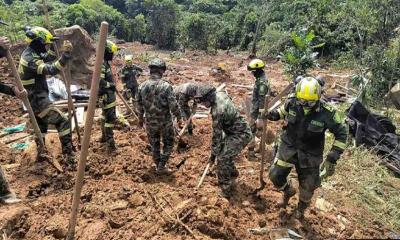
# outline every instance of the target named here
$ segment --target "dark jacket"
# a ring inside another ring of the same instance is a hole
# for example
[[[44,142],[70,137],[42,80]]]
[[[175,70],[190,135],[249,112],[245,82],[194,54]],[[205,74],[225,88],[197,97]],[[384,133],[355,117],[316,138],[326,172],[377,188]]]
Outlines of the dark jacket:
[[[273,111],[268,115],[268,119],[273,121],[285,119],[287,123],[283,128],[283,132],[281,136],[281,145],[279,153],[283,161],[295,164],[296,159],[298,159],[301,168],[316,167],[322,163],[325,140],[325,131],[328,130],[334,135],[335,139],[332,149],[340,154],[345,150],[347,141],[348,131],[346,126],[343,122],[343,118],[330,105],[324,102],[319,102],[316,107],[307,114],[304,113],[303,107],[297,104],[295,98],[289,98],[285,104],[278,109]]]

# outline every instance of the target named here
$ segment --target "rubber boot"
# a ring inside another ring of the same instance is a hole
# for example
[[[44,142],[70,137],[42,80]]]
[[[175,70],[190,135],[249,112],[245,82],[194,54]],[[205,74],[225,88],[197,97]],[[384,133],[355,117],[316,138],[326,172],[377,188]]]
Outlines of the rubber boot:
[[[17,198],[16,194],[12,192],[9,192],[9,193],[2,195],[0,195],[0,202],[4,204],[13,204],[21,202],[21,199]]]
[[[248,148],[248,152],[247,157],[248,161],[252,161],[256,160],[256,156],[255,153],[254,148]]]
[[[288,205],[289,201],[296,193],[296,189],[295,189],[289,184],[285,187],[283,196],[280,202],[278,202],[278,207],[282,208],[286,208]]]
[[[308,208],[309,204],[310,203],[306,203],[300,200],[299,201],[299,202],[295,212],[295,218],[299,219],[303,219],[304,217],[304,213],[307,208]]]
[[[48,159],[48,155],[45,148],[41,146],[40,142],[38,138],[35,138],[35,142],[37,147],[37,154],[36,161],[39,162],[46,161],[44,160]],[[45,137],[43,137],[43,141],[45,144]]]
[[[62,149],[62,157],[64,162],[68,165],[74,165],[75,163],[75,154],[76,150],[72,143],[71,142],[67,142],[69,143],[63,144]]]
[[[112,138],[108,140],[107,140],[106,144],[107,150],[107,152],[111,154],[116,152],[117,148],[115,142],[113,138]]]

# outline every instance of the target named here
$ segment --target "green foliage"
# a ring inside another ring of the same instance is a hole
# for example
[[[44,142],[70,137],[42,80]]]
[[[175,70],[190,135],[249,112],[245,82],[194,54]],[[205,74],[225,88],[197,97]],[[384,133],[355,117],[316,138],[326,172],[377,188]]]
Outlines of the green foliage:
[[[176,45],[177,34],[178,12],[178,7],[176,3],[172,0],[145,0],[144,5],[149,12],[148,17],[149,33],[149,39],[150,43],[156,44],[160,48],[174,48]]]
[[[128,25],[129,25],[132,31],[131,33],[132,37],[132,40],[135,41],[145,42],[147,35],[147,24],[145,18],[146,17],[142,14],[138,14],[140,15],[136,15],[133,19],[129,19]]]
[[[381,99],[389,92],[389,88],[400,81],[400,36],[390,42],[388,48],[382,51],[382,47],[378,45],[369,46],[365,55],[365,63],[368,68],[369,72],[368,76],[369,82],[366,88],[366,99],[371,103],[377,103],[376,100]]]
[[[306,33],[297,33],[293,32],[291,35],[293,46],[287,48],[284,53],[283,58],[284,64],[284,69],[287,74],[294,78],[300,75],[305,75],[307,70],[313,67],[317,64],[316,59],[318,53],[313,50],[324,46],[324,43],[316,44],[312,44],[315,37],[314,31],[310,31]]]

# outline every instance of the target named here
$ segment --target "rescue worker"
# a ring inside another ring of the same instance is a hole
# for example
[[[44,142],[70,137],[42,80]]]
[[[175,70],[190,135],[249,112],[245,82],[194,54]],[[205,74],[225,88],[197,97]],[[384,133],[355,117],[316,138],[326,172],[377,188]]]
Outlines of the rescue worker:
[[[58,74],[71,58],[72,46],[70,42],[65,42],[63,48],[63,52],[60,59],[54,61],[56,58],[54,52],[49,49],[52,43],[59,38],[53,36],[48,30],[42,27],[25,27],[26,40],[29,44],[27,48],[22,53],[18,69],[22,83],[27,91],[29,100],[41,131],[44,137],[48,128],[48,124],[54,124],[58,132],[62,148],[63,159],[68,162],[73,162],[74,152],[75,150],[72,144],[72,136],[70,130],[70,124],[67,117],[56,107],[50,102],[48,86],[46,80],[46,75],[54,75]],[[36,139],[38,150],[38,161],[45,158],[45,150],[40,147],[39,139]]]
[[[4,171],[3,170],[1,166],[0,167],[0,203],[11,204],[20,202],[21,200],[17,198],[16,194],[15,193],[11,191],[10,187],[5,177]],[[0,83],[0,93],[6,94],[12,96],[16,96],[20,98],[26,97],[28,95],[27,94],[26,90],[20,92],[17,88],[13,87]],[[9,41],[6,37],[1,37],[0,40],[0,58],[2,58],[6,56],[6,52],[9,48],[10,46]]]
[[[192,110],[197,108],[197,103],[193,100],[193,105],[190,109],[189,102],[194,99],[196,95],[201,89],[209,87],[208,85],[195,82],[188,82],[190,83],[186,83],[178,85],[174,87],[174,91],[180,110],[181,108],[181,113],[185,121],[189,119],[192,114]],[[194,126],[191,120],[187,128],[188,132],[189,135],[193,135],[193,132]]]
[[[102,108],[102,118],[101,125],[102,135],[100,141],[101,143],[105,143],[108,153],[112,153],[116,151],[116,147],[113,130],[117,119],[116,114],[116,86],[113,80],[112,72],[111,68],[111,64],[114,55],[118,49],[117,45],[111,41],[107,40],[104,55],[104,59],[101,71],[99,86],[99,101]]]
[[[128,101],[132,100],[134,102],[134,106],[136,109],[136,103],[135,105],[138,86],[137,78],[143,70],[143,69],[133,63],[133,56],[131,55],[126,55],[124,59],[125,61],[125,66],[122,68],[120,77],[122,81],[124,88],[124,98]]]
[[[259,112],[264,110],[264,104],[266,95],[270,92],[270,85],[267,77],[264,70],[266,64],[260,59],[253,59],[247,66],[248,71],[251,71],[255,78],[255,82],[253,90],[252,99],[252,105],[250,115],[250,124],[252,131],[254,137],[253,138],[248,147],[248,160],[255,160],[255,153],[254,149],[256,144],[255,141],[255,137],[257,130],[256,123],[258,119],[262,118],[262,114]]]
[[[304,212],[310,204],[315,189],[320,186],[320,166],[323,160],[323,156],[325,137],[325,131],[328,130],[336,137],[333,146],[322,165],[322,170],[324,177],[333,175],[336,163],[345,149],[347,140],[347,130],[340,115],[328,104],[320,100],[321,96],[321,86],[317,80],[311,77],[305,77],[296,85],[296,97],[289,98],[284,105],[268,114],[268,119],[274,121],[285,119],[287,123],[283,130],[281,137],[281,143],[278,150],[278,153],[269,171],[269,177],[275,187],[283,191],[283,199],[279,204],[281,208],[286,208],[290,198],[296,194],[296,190],[293,187],[288,176],[294,166],[298,175],[299,185],[299,200],[295,215],[299,219],[304,218]]]
[[[229,96],[224,92],[216,92],[215,87],[208,87],[199,92],[195,99],[207,107],[211,107],[213,133],[212,138],[211,154],[208,161],[213,164],[217,158],[217,171],[218,183],[221,189],[221,195],[226,198],[230,198],[234,189],[234,179],[238,177],[239,173],[235,166],[234,160],[252,139],[252,134],[251,129],[247,121],[242,117]]]
[[[151,147],[153,160],[156,166],[157,173],[169,173],[169,170],[166,165],[172,152],[174,144],[174,137],[173,116],[175,116],[178,122],[178,125],[181,126],[181,117],[180,112],[172,86],[166,81],[161,78],[166,70],[166,64],[162,59],[156,58],[149,62],[150,78],[144,82],[139,86],[138,99],[139,125],[143,126],[145,124],[147,134]],[[160,149],[161,141],[162,137],[163,149],[162,154]]]

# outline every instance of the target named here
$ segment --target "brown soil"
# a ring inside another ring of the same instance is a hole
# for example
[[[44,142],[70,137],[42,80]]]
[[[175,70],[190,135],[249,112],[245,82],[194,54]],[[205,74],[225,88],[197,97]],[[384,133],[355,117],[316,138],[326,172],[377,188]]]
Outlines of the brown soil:
[[[176,170],[171,176],[159,176],[155,174],[144,130],[135,128],[130,132],[115,130],[118,153],[114,156],[108,155],[97,140],[100,138],[100,130],[97,123],[93,132],[81,201],[78,224],[76,234],[77,239],[195,239],[233,239],[264,239],[268,237],[251,234],[248,229],[264,227],[271,228],[284,227],[292,229],[307,239],[342,239],[352,237],[361,237],[374,238],[385,236],[386,232],[373,225],[368,228],[360,227],[352,218],[353,209],[344,209],[337,206],[338,210],[327,213],[320,212],[313,205],[303,221],[296,220],[292,215],[297,199],[292,200],[287,211],[280,211],[276,205],[281,195],[267,180],[267,186],[257,197],[251,193],[259,186],[259,162],[247,162],[243,152],[235,162],[241,174],[237,181],[237,189],[233,198],[229,202],[218,195],[218,188],[214,169],[206,178],[200,189],[195,189],[210,152],[211,124],[210,118],[195,120],[194,136],[186,139],[190,146],[188,151],[181,153],[175,152],[170,161],[170,168]],[[4,145],[0,145],[2,153],[1,164],[21,163],[20,165],[9,168],[6,172],[12,188],[24,201],[20,204],[9,206],[0,206],[0,216],[9,216],[14,221],[8,220],[6,233],[9,239],[61,239],[65,236],[70,212],[75,173],[71,170],[61,174],[46,162],[35,162],[35,148],[33,142],[28,149],[22,152],[14,152]],[[247,55],[221,52],[215,55],[207,55],[201,52],[187,52],[183,57],[169,60],[170,52],[153,51],[151,46],[137,44],[124,45],[136,55],[147,51],[150,56],[158,55],[168,61],[169,69],[166,77],[174,84],[190,81],[208,82],[216,86],[221,83],[209,75],[209,70],[220,62],[225,62],[230,75],[227,85],[227,90],[237,105],[241,107],[241,101],[249,94],[249,90],[230,87],[231,83],[247,85],[253,84],[253,77],[246,71]],[[19,100],[0,95],[0,127],[13,125],[26,121],[22,116]],[[273,88],[279,92],[287,85],[280,63],[273,63],[267,66],[267,73],[272,82]],[[59,154],[60,146],[56,134],[48,134],[47,145],[53,154]],[[176,222],[176,215],[193,232],[194,236],[184,227]],[[345,227],[338,219],[339,214],[350,221]],[[275,132],[280,129],[281,124],[270,123],[270,127]],[[186,161],[179,169],[175,168],[182,161]],[[4,79],[5,70],[0,69]],[[323,195],[321,189],[316,195]]]

